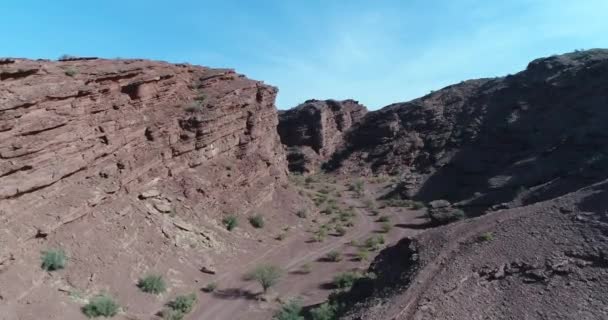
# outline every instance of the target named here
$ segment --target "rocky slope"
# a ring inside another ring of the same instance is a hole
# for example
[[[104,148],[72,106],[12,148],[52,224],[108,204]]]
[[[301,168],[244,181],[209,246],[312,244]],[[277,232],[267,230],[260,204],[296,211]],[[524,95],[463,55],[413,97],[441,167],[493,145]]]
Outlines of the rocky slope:
[[[310,100],[292,109],[280,113],[278,131],[282,142],[287,148],[290,171],[301,172],[313,172],[318,169],[321,163],[329,159],[336,149],[344,143],[343,136],[352,126],[360,121],[367,112],[366,107],[353,100],[336,101],[332,100]]]
[[[325,167],[338,171],[397,175],[401,181],[390,195],[430,201],[429,213],[445,209],[449,203],[437,199],[448,199],[463,209],[469,216],[484,215],[432,229],[385,250],[369,269],[379,277],[372,281],[361,281],[345,299],[344,319],[455,319],[604,319],[608,317],[606,284],[608,243],[606,217],[608,202],[608,131],[605,124],[608,120],[608,50],[590,50],[535,60],[523,72],[503,78],[472,80],[448,87],[411,102],[395,104],[368,115],[346,135],[346,143]],[[429,228],[433,223],[406,227],[420,229]]]
[[[0,313],[7,319],[30,319],[42,314],[48,319],[69,319],[83,317],[76,307],[73,315],[63,308],[69,296],[56,291],[87,294],[103,291],[129,296],[133,282],[145,271],[153,268],[173,271],[178,279],[188,270],[197,270],[209,254],[222,252],[222,244],[214,238],[214,227],[224,212],[243,214],[273,199],[277,185],[286,180],[286,160],[276,130],[278,121],[274,101],[277,89],[228,70],[137,60],[76,59],[58,62],[4,59],[0,61],[0,220],[3,226],[0,232]],[[69,253],[71,272],[52,277],[40,271],[40,251],[59,247]],[[131,313],[145,315],[144,304],[133,301]],[[121,286],[130,286],[124,290],[116,290]]]
[[[404,196],[426,201],[443,198],[475,209],[515,200],[519,203],[530,203],[552,198],[591,184],[607,176],[608,133],[605,124],[608,119],[608,79],[605,75],[608,71],[608,50],[592,50],[534,60],[526,70],[514,75],[501,78],[466,81],[443,89],[407,103],[398,103],[369,114],[346,138],[346,145],[336,153],[327,168],[346,172],[387,173],[401,176],[402,183],[398,191]]]

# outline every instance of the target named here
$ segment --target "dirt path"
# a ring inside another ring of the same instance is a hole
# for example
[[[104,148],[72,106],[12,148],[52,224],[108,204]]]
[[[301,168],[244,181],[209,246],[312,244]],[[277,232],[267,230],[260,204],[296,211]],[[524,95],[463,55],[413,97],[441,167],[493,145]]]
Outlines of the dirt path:
[[[355,226],[343,237],[329,236],[323,243],[311,242],[309,234],[301,230],[287,239],[279,246],[273,246],[254,258],[219,274],[215,279],[219,286],[215,293],[199,293],[199,304],[186,319],[197,320],[237,320],[242,319],[255,320],[269,319],[277,304],[260,302],[256,296],[262,291],[258,284],[243,280],[243,275],[260,263],[276,265],[287,271],[280,282],[272,291],[279,298],[298,297],[307,305],[315,304],[325,300],[330,291],[323,287],[339,272],[355,269],[366,269],[369,262],[359,262],[346,257],[354,255],[355,249],[347,244],[353,241],[361,241],[375,233],[379,227],[369,211],[361,206],[361,200],[348,196],[342,199],[346,205],[355,207],[355,211],[358,218]],[[391,214],[394,224],[411,222],[416,219],[416,213],[412,211],[399,212],[394,208],[387,208],[383,214]],[[416,231],[402,228],[394,228],[387,236],[387,243],[392,243]],[[322,262],[318,260],[332,250],[338,250],[346,256],[340,263]],[[296,272],[303,264],[312,264],[312,271],[306,275]]]

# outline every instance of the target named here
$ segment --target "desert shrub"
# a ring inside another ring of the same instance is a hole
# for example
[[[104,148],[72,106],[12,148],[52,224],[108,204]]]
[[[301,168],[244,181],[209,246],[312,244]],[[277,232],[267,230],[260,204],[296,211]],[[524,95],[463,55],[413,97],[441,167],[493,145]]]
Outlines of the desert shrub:
[[[175,311],[181,312],[182,314],[186,314],[190,312],[192,309],[194,305],[197,300],[197,298],[196,294],[192,293],[191,294],[178,296],[167,304],[168,307]]]
[[[64,72],[67,76],[71,77],[76,76],[74,75],[78,74],[78,70],[74,68],[69,68]]]
[[[162,293],[166,291],[166,284],[161,275],[148,275],[140,279],[137,285],[143,292],[154,294],[158,294]]]
[[[333,262],[337,262],[341,261],[342,257],[341,253],[337,251],[331,251],[325,255],[324,260],[327,261]]]
[[[222,221],[227,230],[231,231],[238,226],[238,219],[236,216],[232,215],[229,216],[225,217],[224,217]]]
[[[373,216],[377,216],[381,213],[377,210],[371,210],[371,215]]]
[[[312,270],[312,265],[309,263],[304,263],[300,268],[300,272],[306,274],[310,273]]]
[[[477,239],[481,242],[492,241],[494,238],[494,236],[492,232],[486,232],[482,234]]]
[[[450,209],[448,210],[429,210],[427,213],[430,219],[433,223],[441,225],[461,220],[466,218],[466,214],[463,210],[459,209]]]
[[[315,178],[312,176],[308,176],[304,179],[304,183],[306,184],[310,184],[316,182]]]
[[[296,216],[300,218],[306,218],[307,216],[307,211],[305,209],[301,209],[296,212]]]
[[[286,238],[286,234],[285,233],[282,233],[278,234],[275,238],[276,240],[281,241],[285,239]]]
[[[357,251],[356,256],[356,260],[361,261],[367,261],[369,257],[369,252],[368,250],[364,248],[361,248]]]
[[[163,320],[183,320],[183,319],[185,315],[184,313],[176,310],[168,309],[166,309],[161,312],[161,316]]]
[[[89,303],[82,307],[82,311],[86,316],[90,318],[99,317],[111,317],[115,316],[118,312],[119,308],[118,304],[108,295],[99,295],[92,298]]]
[[[304,316],[301,316],[302,310],[302,306],[300,301],[294,299],[282,305],[280,310],[275,313],[272,320],[304,320]]]
[[[365,199],[364,201],[363,199],[363,203],[366,208],[371,209],[375,208],[375,204],[373,200],[369,199]]]
[[[339,225],[335,227],[335,229],[336,235],[340,236],[344,236],[347,232],[347,229],[342,226]]]
[[[380,247],[385,241],[383,236],[379,235],[380,236],[371,237],[365,240],[364,247],[370,250],[374,251],[380,249]]]
[[[364,185],[364,184],[363,180],[359,179],[349,185],[349,191],[353,191],[355,194],[355,195],[359,197],[363,195]]]
[[[42,252],[42,261],[41,266],[43,270],[50,271],[54,271],[59,270],[64,268],[66,264],[67,258],[63,250],[55,249]]]
[[[337,315],[337,309],[335,305],[333,304],[328,303],[324,303],[318,307],[313,309],[310,311],[311,319],[314,320],[335,320]]]
[[[279,281],[281,277],[283,272],[280,268],[273,265],[260,265],[246,275],[246,279],[250,280],[254,280],[258,282],[262,287],[265,293],[271,287],[275,285]]]
[[[318,230],[314,232],[313,236],[313,240],[317,242],[323,242],[325,239],[327,235],[327,229],[322,226]]]
[[[250,217],[249,216],[249,221],[251,225],[255,228],[263,228],[265,224],[263,216],[262,216],[258,214]]]
[[[376,220],[379,222],[388,222],[390,221],[390,217],[388,216],[383,215],[385,216],[381,216]]]
[[[203,291],[210,293],[215,291],[217,288],[217,283],[215,282],[209,282],[203,289]]]
[[[344,272],[339,274],[334,277],[333,282],[334,286],[340,289],[347,289],[351,287],[355,282],[355,281],[361,277],[360,273],[354,272]]]
[[[416,210],[422,209],[425,208],[425,207],[424,203],[416,201],[415,201],[413,202],[412,203],[412,208]]]
[[[382,223],[380,231],[383,233],[387,233],[392,229],[392,225],[388,222],[383,222],[385,223]]]
[[[188,103],[183,107],[185,111],[191,113],[201,110],[203,107],[202,103],[199,101],[192,101]]]

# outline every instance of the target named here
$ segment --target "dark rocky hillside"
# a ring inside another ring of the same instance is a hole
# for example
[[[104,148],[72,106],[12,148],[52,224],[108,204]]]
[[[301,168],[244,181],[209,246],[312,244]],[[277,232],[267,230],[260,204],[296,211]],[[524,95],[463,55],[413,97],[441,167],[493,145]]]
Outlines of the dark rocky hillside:
[[[399,174],[402,181],[397,191],[403,196],[426,201],[443,198],[466,206],[483,208],[504,202],[531,203],[556,197],[601,180],[607,176],[608,150],[608,50],[593,50],[540,59],[531,62],[526,70],[508,77],[467,81],[448,87],[407,103],[397,103],[370,114],[345,137],[346,143],[327,165],[328,169],[349,172],[380,173]]]
[[[369,269],[377,275],[376,281],[360,281],[343,301],[348,301],[343,319],[429,319],[608,319],[606,283],[608,272],[607,209],[608,157],[608,50],[590,50],[535,60],[523,72],[502,78],[474,80],[451,86],[410,102],[395,104],[369,114],[345,136],[345,143],[324,166],[336,172],[397,175],[400,181],[389,195],[430,202],[430,213],[443,209],[445,203],[432,200],[446,199],[461,207],[470,218],[426,231],[415,237],[404,240],[380,254]],[[433,224],[407,227],[428,228]]]

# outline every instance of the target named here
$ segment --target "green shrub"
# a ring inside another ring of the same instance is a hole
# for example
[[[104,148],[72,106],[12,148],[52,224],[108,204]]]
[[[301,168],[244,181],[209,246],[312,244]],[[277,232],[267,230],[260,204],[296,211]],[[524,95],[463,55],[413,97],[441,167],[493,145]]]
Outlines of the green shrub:
[[[300,269],[300,272],[306,274],[310,273],[312,270],[312,265],[310,263],[306,263],[302,265]]]
[[[161,312],[161,316],[163,320],[183,320],[183,319],[185,315],[180,311],[170,309],[166,309]]]
[[[486,232],[482,234],[478,237],[479,242],[480,241],[483,242],[492,241],[494,238],[494,236],[492,232]]]
[[[361,248],[357,251],[356,255],[356,259],[359,261],[367,261],[369,257],[369,253],[367,249],[363,248]]]
[[[331,251],[325,255],[324,259],[327,261],[334,262],[338,262],[342,260],[342,256],[340,252],[336,251]]]
[[[311,317],[312,320],[335,320],[337,315],[337,309],[335,305],[329,303],[325,303],[310,311]]]
[[[412,208],[416,210],[422,209],[425,208],[425,204],[421,202],[415,201],[416,202],[412,202]]]
[[[232,215],[226,217],[224,217],[222,221],[227,230],[231,231],[232,230],[238,226],[238,219],[236,216]]]
[[[352,183],[351,183],[348,189],[349,191],[353,191],[356,197],[360,197],[363,196],[364,192],[364,184],[363,180],[359,179]]]
[[[347,232],[347,229],[342,226],[339,225],[335,227],[335,229],[336,235],[340,236],[344,236]]]
[[[187,112],[192,113],[202,110],[203,106],[201,102],[199,101],[192,101],[190,102],[184,106],[184,110]]]
[[[301,316],[302,310],[301,303],[297,300],[292,300],[282,305],[280,310],[275,313],[272,320],[304,320],[304,316]]]
[[[209,282],[203,289],[203,291],[210,293],[215,291],[217,288],[217,283],[215,282]]]
[[[249,221],[251,225],[255,228],[263,228],[265,224],[263,216],[262,216],[258,214],[250,217],[249,216]]]
[[[50,271],[54,271],[59,270],[64,268],[66,264],[67,258],[63,250],[55,249],[50,250],[42,252],[42,261],[41,266],[43,270]]]
[[[380,249],[380,247],[385,241],[383,236],[381,235],[374,237],[367,238],[363,246],[369,250],[373,250],[372,251]]]
[[[197,298],[196,294],[192,293],[191,294],[178,296],[173,300],[168,303],[168,307],[175,311],[181,312],[181,313],[185,314],[189,313],[192,309],[194,305],[194,304],[197,300]]]
[[[323,242],[325,239],[327,235],[327,229],[322,226],[316,231],[315,232],[313,236],[313,240],[317,242]]]
[[[351,287],[357,279],[358,279],[362,276],[359,273],[355,272],[345,272],[335,276],[333,280],[333,283],[337,288],[342,289],[347,289]]]
[[[258,282],[262,287],[265,293],[271,287],[275,285],[280,279],[283,273],[280,268],[273,265],[260,265],[248,274],[247,273],[246,279],[250,280],[254,280]]]
[[[72,77],[76,75],[77,73],[78,75],[78,70],[74,68],[71,67],[69,68],[65,71],[65,75],[70,76],[68,77]]]
[[[379,230],[383,233],[387,233],[392,229],[392,225],[388,222],[383,222],[381,226],[381,230]]]
[[[115,316],[118,312],[119,306],[110,296],[106,295],[98,295],[90,300],[88,304],[87,304],[82,308],[82,312],[89,318],[100,317],[111,317]]]
[[[137,285],[143,292],[154,294],[158,294],[162,293],[166,291],[166,284],[161,275],[149,275],[140,279]]]

